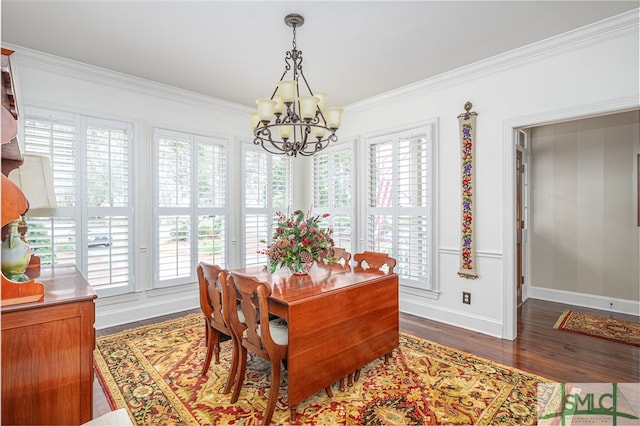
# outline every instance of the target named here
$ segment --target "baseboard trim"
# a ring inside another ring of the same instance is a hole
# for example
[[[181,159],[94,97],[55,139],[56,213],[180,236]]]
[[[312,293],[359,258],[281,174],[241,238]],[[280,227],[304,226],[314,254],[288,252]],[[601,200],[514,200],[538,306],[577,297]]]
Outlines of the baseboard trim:
[[[467,329],[499,338],[503,339],[503,327],[502,323],[494,319],[471,314],[461,311],[456,311],[448,309],[444,309],[435,305],[417,302],[416,300],[410,300],[400,297],[400,311],[409,314],[463,328]]]
[[[97,330],[148,319],[193,309],[199,307],[199,300],[189,293],[189,297],[182,298],[174,297],[168,300],[153,300],[139,301],[135,304],[129,306],[125,306],[113,304],[107,305],[97,306],[96,310],[95,327]]]
[[[563,303],[578,306],[608,311],[638,316],[640,315],[640,302],[631,300],[594,295],[540,287],[528,286],[526,294],[528,298],[538,299],[553,302]]]

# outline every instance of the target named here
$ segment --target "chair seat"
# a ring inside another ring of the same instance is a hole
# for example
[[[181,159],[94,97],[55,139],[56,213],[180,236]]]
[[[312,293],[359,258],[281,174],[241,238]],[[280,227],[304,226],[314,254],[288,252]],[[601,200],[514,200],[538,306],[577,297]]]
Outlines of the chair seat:
[[[240,321],[243,322],[245,321],[244,313],[243,312],[240,305],[238,303],[237,308],[237,313]],[[212,315],[212,319],[214,317],[213,313]]]
[[[281,318],[277,318],[270,321],[269,324],[269,328],[272,340],[279,345],[285,346],[288,345],[288,326],[285,320]],[[261,336],[261,331],[259,327],[256,333]],[[247,331],[245,330],[243,337],[247,337]]]

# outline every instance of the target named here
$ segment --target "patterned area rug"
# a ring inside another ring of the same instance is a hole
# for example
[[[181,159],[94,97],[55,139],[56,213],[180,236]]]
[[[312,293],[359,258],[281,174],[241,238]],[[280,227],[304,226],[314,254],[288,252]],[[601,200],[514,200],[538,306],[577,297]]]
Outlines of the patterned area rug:
[[[400,345],[387,366],[382,359],[371,362],[362,371],[358,382],[341,392],[334,384],[334,398],[329,398],[323,390],[298,404],[296,423],[308,425],[427,424],[536,424],[536,386],[545,379],[422,339],[401,332]],[[266,403],[269,383],[269,364],[256,356],[248,361],[246,380],[237,403],[230,404],[230,395],[222,394],[230,361],[231,341],[226,341],[221,344],[220,365],[212,363],[207,377],[199,376],[205,354],[204,337],[204,322],[201,315],[191,315],[180,319],[97,338],[97,348],[94,354],[98,377],[113,408],[126,408],[134,423],[142,425],[204,424],[260,425]],[[274,423],[289,424],[289,413],[286,407],[286,370],[283,370],[283,381],[273,419]]]
[[[566,310],[555,323],[554,328],[561,330],[590,336],[635,346],[640,347],[640,323],[615,319],[593,314],[582,313]]]

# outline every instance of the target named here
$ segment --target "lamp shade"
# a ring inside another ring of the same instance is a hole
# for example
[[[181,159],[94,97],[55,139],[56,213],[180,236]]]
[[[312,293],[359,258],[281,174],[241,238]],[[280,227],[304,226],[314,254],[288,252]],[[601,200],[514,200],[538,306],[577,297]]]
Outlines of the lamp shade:
[[[280,137],[284,140],[290,139],[293,132],[293,126],[289,125],[285,125],[283,126],[278,126],[278,129]]]
[[[332,129],[335,130],[339,128],[341,124],[343,109],[341,108],[326,108],[326,110],[324,111],[327,122],[327,126]]]
[[[256,100],[257,106],[257,113],[260,120],[267,123],[273,120],[276,105],[276,101],[271,100],[266,98],[261,98]]]
[[[9,179],[19,187],[26,197],[29,202],[29,209],[52,208],[57,207],[53,182],[53,175],[48,157],[33,155],[24,155],[24,162],[20,167],[13,170],[9,173]]]
[[[275,114],[283,114],[285,111],[285,104],[284,104],[282,99],[279,95],[275,95],[273,98],[274,101],[276,101],[276,105],[275,110],[274,109]]]
[[[300,116],[304,119],[311,119],[315,117],[318,104],[320,102],[320,98],[313,96],[299,96],[300,110]]]
[[[282,80],[277,83],[278,89],[278,93],[281,98],[283,102],[287,103],[294,102],[295,98],[297,86],[297,82],[293,80]]]
[[[254,130],[257,128],[260,122],[260,118],[258,114],[259,113],[253,112],[252,113],[248,113],[251,129]]]

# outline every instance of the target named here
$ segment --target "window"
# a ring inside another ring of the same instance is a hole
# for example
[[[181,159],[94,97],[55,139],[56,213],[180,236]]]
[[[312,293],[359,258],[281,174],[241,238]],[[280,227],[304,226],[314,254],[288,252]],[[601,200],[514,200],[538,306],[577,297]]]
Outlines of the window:
[[[330,147],[313,156],[313,195],[314,214],[329,213],[328,224],[332,226],[334,231],[333,235],[335,245],[346,249],[352,253],[354,237],[352,231],[355,225],[353,221],[354,216],[352,195],[353,181],[353,143]]]
[[[197,261],[206,261],[226,268],[227,222],[227,144],[225,140],[160,129],[154,129],[155,175],[156,188],[155,193],[155,268],[156,274],[155,285],[161,287],[190,283],[196,280],[195,273]]]
[[[245,266],[267,264],[266,256],[258,253],[258,250],[265,248],[271,240],[276,211],[282,211],[286,214],[291,203],[291,192],[290,188],[291,176],[291,157],[272,155],[260,148],[246,144],[244,156],[245,160],[244,176],[245,188],[244,202],[245,206],[245,226],[243,243],[245,244]]]
[[[26,107],[24,120],[25,140],[24,148],[25,154],[43,155],[49,158],[52,167],[57,206],[56,210],[44,209],[29,212],[29,225],[28,240],[35,254],[40,256],[43,267],[54,265],[76,264],[100,295],[122,294],[133,290],[133,281],[130,230],[133,219],[133,208],[131,188],[132,128],[130,123],[93,118],[77,114]]]
[[[366,245],[368,250],[386,252],[397,260],[396,271],[400,277],[402,285],[431,290],[432,237],[432,126],[409,130],[368,139],[367,195],[367,230]]]

